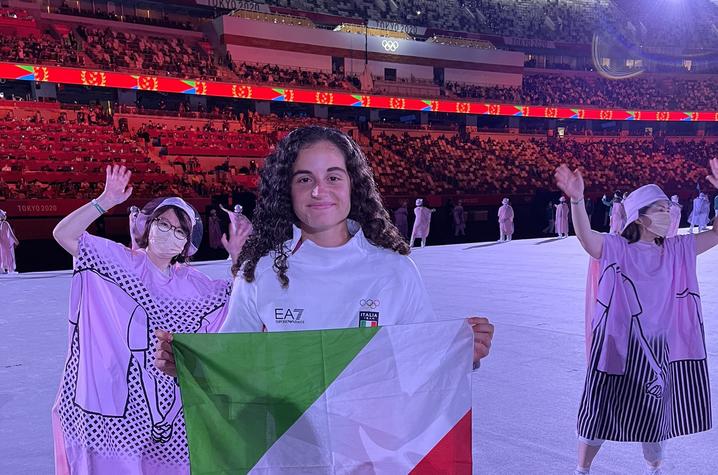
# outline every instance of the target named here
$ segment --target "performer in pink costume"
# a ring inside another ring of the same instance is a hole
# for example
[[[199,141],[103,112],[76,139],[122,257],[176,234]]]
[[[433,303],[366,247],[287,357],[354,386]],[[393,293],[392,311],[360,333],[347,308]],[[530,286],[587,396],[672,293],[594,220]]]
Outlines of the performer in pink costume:
[[[215,209],[211,209],[209,214],[208,223],[208,227],[209,243],[210,247],[214,250],[218,250],[222,248],[222,244],[221,239],[222,235],[219,218]]]
[[[247,229],[251,230],[251,224],[247,217],[243,215],[243,207],[239,204],[235,204],[232,210],[227,209],[220,203],[220,209],[227,213],[230,221],[230,228],[239,229]],[[225,233],[221,235],[220,242],[225,249],[229,254],[227,260],[234,262],[234,257],[230,251]]]
[[[647,475],[660,473],[663,458],[662,442],[671,438],[708,430],[711,426],[710,395],[700,296],[696,272],[696,256],[718,245],[718,231],[666,238],[670,224],[669,199],[657,185],[646,185],[634,191],[625,199],[626,223],[620,235],[598,233],[592,230],[583,203],[584,183],[581,173],[563,165],[555,171],[558,187],[570,197],[576,233],[584,250],[593,258],[587,288],[592,301],[587,307],[588,366],[578,418],[579,454],[575,475],[588,474],[593,460],[605,440],[642,443]],[[718,188],[718,159],[712,159],[709,180]]]
[[[177,332],[215,332],[223,324],[231,285],[230,280],[212,280],[185,262],[196,252],[202,237],[202,223],[195,209],[179,197],[157,198],[143,208],[133,224],[138,249],[133,251],[121,244],[86,233],[91,223],[111,208],[124,202],[131,195],[130,172],[123,167],[107,167],[107,180],[103,194],[64,218],[52,232],[58,243],[74,257],[74,273],[71,287],[67,357],[60,387],[52,412],[57,474],[189,474],[189,464],[179,388],[175,381],[158,371],[154,365],[155,328],[172,328]],[[229,242],[234,256],[238,254],[250,230],[232,228]]]
[[[615,234],[620,234],[625,224],[626,220],[626,214],[622,202],[615,196],[611,211],[610,222],[610,233]]]
[[[566,198],[562,196],[559,200],[559,204],[555,205],[556,209],[555,220],[555,229],[557,234],[559,238],[564,238],[568,237],[568,233],[569,229],[568,220],[569,208],[566,202]]]
[[[220,208],[229,215],[231,221],[232,220],[241,217],[243,212],[243,207],[239,204],[234,205],[232,210],[230,210],[226,208],[221,204],[220,203]]]
[[[502,205],[498,211],[498,218],[500,230],[500,237],[499,241],[511,241],[514,230],[514,212],[512,207],[510,206],[508,197],[502,200]]]
[[[417,199],[415,203],[416,205],[414,210],[415,216],[415,220],[410,241],[410,246],[413,246],[416,239],[421,239],[421,248],[425,247],[430,230],[431,214],[436,210],[427,208],[423,206],[423,199]]]
[[[676,195],[671,196],[670,211],[671,223],[666,237],[674,237],[677,235],[680,224],[682,210],[682,206],[679,202],[679,197]]]
[[[694,231],[694,227],[698,226],[700,232],[706,229],[710,221],[709,217],[710,211],[710,204],[706,195],[701,192],[698,197],[693,200],[693,208],[688,219],[690,225],[689,229],[692,234]]]
[[[466,236],[466,222],[465,213],[462,200],[459,200],[457,205],[452,209],[452,214],[454,226],[454,237],[462,236]]]
[[[136,235],[135,228],[136,219],[139,214],[140,210],[138,207],[133,205],[129,208],[128,212],[130,236],[131,240],[131,249],[136,251],[139,247],[137,244],[135,236]]]
[[[15,251],[15,247],[19,245],[19,241],[16,237],[7,219],[6,211],[0,210],[0,273],[14,273],[16,269]]]
[[[408,203],[405,201],[401,201],[401,206],[394,211],[394,223],[402,236],[405,240],[409,237],[408,232],[408,208],[407,210]]]

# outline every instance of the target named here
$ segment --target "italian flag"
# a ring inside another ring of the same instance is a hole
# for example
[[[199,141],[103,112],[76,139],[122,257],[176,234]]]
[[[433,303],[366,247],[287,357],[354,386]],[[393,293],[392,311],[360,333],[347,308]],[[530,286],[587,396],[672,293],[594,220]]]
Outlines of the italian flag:
[[[464,319],[413,325],[296,332],[174,335],[174,346],[189,443],[191,470],[193,474],[247,473],[258,474],[471,474],[471,381],[473,334]]]

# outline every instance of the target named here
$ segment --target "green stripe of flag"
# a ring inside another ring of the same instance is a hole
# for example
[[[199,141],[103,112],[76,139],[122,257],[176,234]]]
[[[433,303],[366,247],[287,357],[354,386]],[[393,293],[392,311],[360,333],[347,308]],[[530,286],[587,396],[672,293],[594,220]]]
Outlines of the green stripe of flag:
[[[174,348],[187,428],[192,473],[246,473],[259,461],[262,456],[324,392],[327,388],[374,336],[380,328],[367,328],[294,332],[219,334],[177,334],[174,339]]]

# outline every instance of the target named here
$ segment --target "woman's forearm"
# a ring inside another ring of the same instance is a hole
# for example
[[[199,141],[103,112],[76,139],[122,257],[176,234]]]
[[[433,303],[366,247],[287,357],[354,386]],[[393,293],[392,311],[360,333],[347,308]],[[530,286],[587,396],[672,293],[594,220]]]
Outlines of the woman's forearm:
[[[583,197],[577,200],[571,198],[571,210],[573,217],[573,221],[574,229],[581,245],[588,254],[597,259],[601,257],[604,236],[600,233],[596,232],[591,229],[590,221],[585,206]]]
[[[91,202],[77,209],[60,221],[53,230],[53,236],[57,243],[75,258],[77,256],[79,240],[81,236],[94,221],[102,215],[102,212]],[[94,201],[101,208],[106,212],[113,206],[101,197]]]

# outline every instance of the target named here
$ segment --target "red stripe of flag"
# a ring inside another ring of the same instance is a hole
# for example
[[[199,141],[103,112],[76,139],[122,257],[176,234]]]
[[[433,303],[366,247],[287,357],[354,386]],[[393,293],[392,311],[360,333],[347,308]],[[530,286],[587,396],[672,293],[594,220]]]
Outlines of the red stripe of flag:
[[[469,411],[414,468],[409,474],[414,475],[472,475],[472,445],[471,422],[471,411]]]

